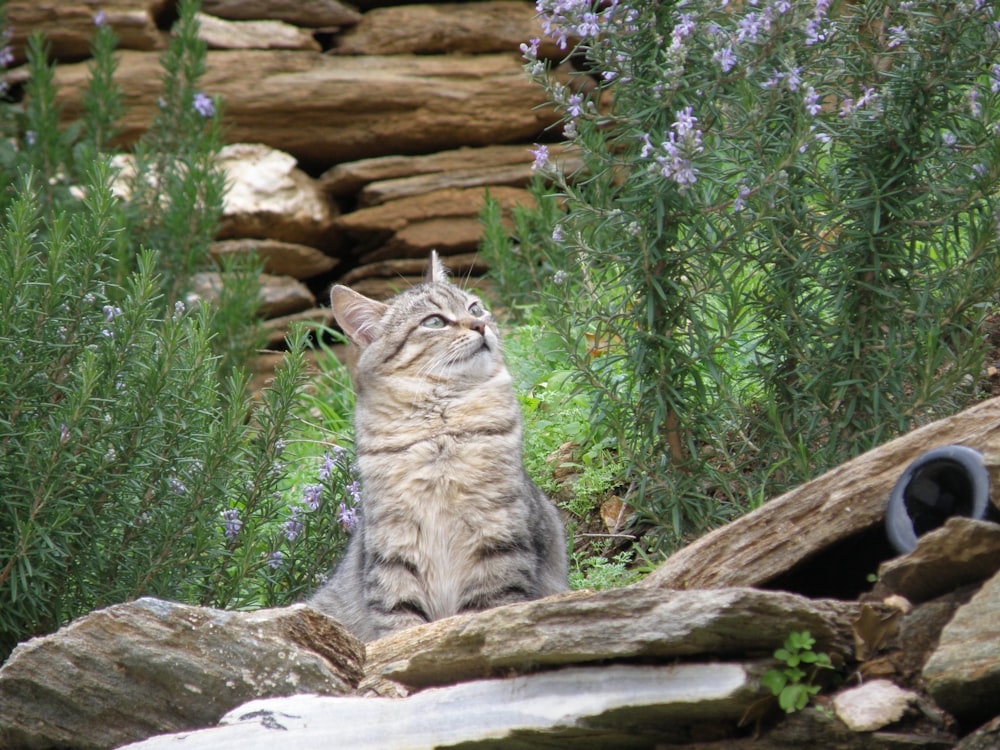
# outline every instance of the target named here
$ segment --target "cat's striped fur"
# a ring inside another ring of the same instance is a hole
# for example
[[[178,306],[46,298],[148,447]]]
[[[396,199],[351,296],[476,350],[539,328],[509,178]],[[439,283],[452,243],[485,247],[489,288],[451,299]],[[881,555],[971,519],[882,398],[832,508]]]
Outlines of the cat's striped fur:
[[[341,621],[362,640],[371,640],[406,627],[468,611],[537,598],[566,589],[567,562],[563,525],[554,506],[526,475],[522,462],[522,439],[519,407],[503,360],[496,324],[479,299],[449,282],[436,254],[432,254],[425,282],[398,295],[388,304],[373,301],[341,285],[332,288],[332,306],[338,322],[359,351],[354,377],[357,396],[355,419],[357,460],[363,495],[361,517],[345,556],[331,578],[311,599],[309,604]]]

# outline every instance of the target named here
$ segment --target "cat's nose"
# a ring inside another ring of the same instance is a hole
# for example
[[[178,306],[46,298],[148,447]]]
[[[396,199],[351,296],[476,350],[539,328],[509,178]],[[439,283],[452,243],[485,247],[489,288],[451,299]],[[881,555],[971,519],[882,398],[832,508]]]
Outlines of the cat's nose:
[[[485,337],[486,325],[485,321],[478,319],[472,319],[469,323],[469,327],[470,329],[479,333]]]

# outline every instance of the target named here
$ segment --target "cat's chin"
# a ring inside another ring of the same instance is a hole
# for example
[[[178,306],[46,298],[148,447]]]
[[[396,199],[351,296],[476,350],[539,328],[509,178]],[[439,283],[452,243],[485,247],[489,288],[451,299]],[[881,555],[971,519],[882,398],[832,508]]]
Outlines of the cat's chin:
[[[454,374],[477,379],[487,379],[493,375],[496,365],[496,353],[485,341],[482,346],[473,350],[457,362],[452,363],[451,368]]]

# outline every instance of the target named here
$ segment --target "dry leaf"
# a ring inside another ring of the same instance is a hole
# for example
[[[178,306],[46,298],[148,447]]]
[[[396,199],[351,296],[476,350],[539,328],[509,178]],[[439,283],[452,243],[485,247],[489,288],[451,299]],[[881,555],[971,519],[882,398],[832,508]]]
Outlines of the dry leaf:
[[[887,641],[898,632],[899,623],[904,613],[899,609],[894,609],[890,614],[884,614],[867,604],[863,604],[858,616],[852,624],[855,642],[855,649],[857,661],[866,661],[874,656]]]

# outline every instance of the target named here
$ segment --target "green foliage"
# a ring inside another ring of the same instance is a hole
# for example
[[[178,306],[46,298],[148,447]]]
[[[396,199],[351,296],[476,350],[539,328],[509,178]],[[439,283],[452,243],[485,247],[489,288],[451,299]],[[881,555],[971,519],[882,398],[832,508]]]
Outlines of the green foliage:
[[[624,586],[635,582],[641,574],[633,566],[635,554],[631,551],[623,551],[608,557],[606,553],[597,548],[597,554],[587,553],[573,553],[570,559],[569,584],[571,589],[589,589],[600,590]]]
[[[787,714],[804,709],[815,694],[819,692],[820,686],[813,683],[820,669],[834,669],[829,656],[823,652],[816,653],[812,649],[816,642],[808,631],[799,632],[793,631],[787,637],[783,647],[774,651],[774,657],[786,665],[780,669],[770,669],[761,677],[761,683],[770,689],[778,699],[779,705]]]
[[[213,162],[220,140],[218,104],[196,89],[206,50],[196,36],[195,2],[183,0],[164,63],[162,107],[132,156],[139,168],[129,173],[124,155],[109,153],[123,100],[113,81],[115,36],[105,24],[95,25],[94,55],[82,122],[62,125],[43,39],[33,37],[28,54],[30,75],[23,102],[0,99],[0,367],[0,655],[27,636],[44,633],[93,608],[145,595],[224,607],[288,604],[310,590],[344,541],[354,503],[347,454],[311,463],[320,480],[309,487],[291,487],[285,466],[304,375],[307,331],[296,332],[272,385],[252,401],[243,364],[258,342],[256,264],[222,267],[216,297],[191,297],[198,274],[214,269],[207,251],[221,211],[224,183]],[[5,40],[0,40],[0,66],[6,64]]]
[[[507,238],[495,206],[487,206],[485,248],[505,297],[518,305],[532,299],[561,344],[602,436],[613,438],[637,494],[632,502],[667,545],[731,517],[764,496],[771,496],[901,432],[958,409],[975,395],[967,383],[979,373],[984,349],[977,329],[1000,279],[997,246],[1000,88],[1000,15],[992,2],[769,0],[736,8],[716,0],[652,3],[543,2],[542,23],[554,36],[581,40],[572,57],[586,71],[569,86],[525,45],[529,69],[565,114],[564,131],[583,169],[568,175],[542,145],[536,151],[538,209],[515,212],[514,243]]]

